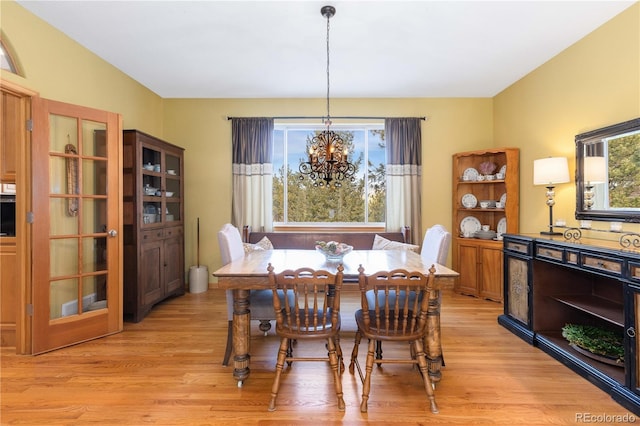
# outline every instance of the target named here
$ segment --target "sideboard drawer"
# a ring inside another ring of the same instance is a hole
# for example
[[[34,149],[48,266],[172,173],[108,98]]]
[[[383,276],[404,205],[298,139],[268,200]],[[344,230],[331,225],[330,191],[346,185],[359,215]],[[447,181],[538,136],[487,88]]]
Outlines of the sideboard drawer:
[[[163,229],[159,228],[161,229],[147,230],[140,233],[141,241],[142,243],[152,241],[158,240],[163,238]]]
[[[590,269],[608,273],[609,274],[617,276],[621,276],[623,269],[623,260],[619,259],[613,259],[601,257],[589,254],[583,253],[582,256],[582,265],[585,267]]]
[[[556,261],[563,262],[564,258],[563,256],[564,250],[560,248],[552,247],[541,244],[536,245],[536,257],[541,258],[548,259]]]
[[[629,261],[629,278],[630,280],[640,282],[640,262]]]
[[[579,260],[579,252],[571,250],[567,250],[566,253],[566,262],[570,264],[577,265]]]
[[[183,228],[181,227],[168,227],[170,228],[165,228],[164,231],[163,236],[166,238],[178,236],[181,236],[183,233]]]
[[[531,244],[529,243],[525,243],[513,241],[505,241],[504,248],[506,250],[515,252],[527,255],[530,255],[530,248]]]

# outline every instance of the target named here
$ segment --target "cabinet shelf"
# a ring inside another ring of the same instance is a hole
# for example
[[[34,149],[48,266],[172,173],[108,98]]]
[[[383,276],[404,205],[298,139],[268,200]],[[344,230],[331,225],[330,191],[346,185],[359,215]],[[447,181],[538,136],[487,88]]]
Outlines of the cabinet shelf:
[[[503,179],[498,180],[496,179],[492,180],[474,181],[467,181],[460,179],[458,182],[459,185],[467,184],[472,185],[486,185],[503,183],[507,182]]]
[[[587,365],[591,374],[595,373],[601,375],[601,380],[612,380],[620,385],[624,385],[625,381],[625,377],[624,368],[610,365],[598,361],[581,354],[573,349],[562,335],[561,332],[543,331],[538,332],[538,339],[543,346],[551,345],[551,348],[546,348],[554,351],[556,355],[560,355],[562,363],[567,358],[571,360],[574,366],[576,366],[576,362]]]
[[[623,307],[622,305],[603,298],[592,295],[584,294],[574,295],[556,295],[554,299],[563,304],[589,314],[620,327],[624,327]]]
[[[457,209],[463,211],[467,212],[480,213],[504,213],[506,209],[502,208],[485,208],[487,209],[479,208],[467,208],[462,206],[458,206]]]

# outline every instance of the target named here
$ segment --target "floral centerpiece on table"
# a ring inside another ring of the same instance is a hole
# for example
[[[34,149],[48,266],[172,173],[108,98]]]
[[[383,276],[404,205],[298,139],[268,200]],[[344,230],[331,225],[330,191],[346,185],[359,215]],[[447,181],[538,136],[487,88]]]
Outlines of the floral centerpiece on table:
[[[324,254],[327,260],[340,260],[348,253],[353,249],[353,247],[344,243],[333,241],[323,242],[325,241],[316,241],[316,250]]]

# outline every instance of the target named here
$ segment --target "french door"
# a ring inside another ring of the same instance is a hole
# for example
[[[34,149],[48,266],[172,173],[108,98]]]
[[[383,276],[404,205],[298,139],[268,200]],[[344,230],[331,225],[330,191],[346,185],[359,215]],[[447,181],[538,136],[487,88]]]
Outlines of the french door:
[[[29,219],[32,223],[32,303],[33,307],[32,330],[32,349],[35,354],[122,331],[122,246],[121,233],[122,189],[121,120],[118,114],[58,102],[35,97],[32,154],[32,195],[33,217]]]

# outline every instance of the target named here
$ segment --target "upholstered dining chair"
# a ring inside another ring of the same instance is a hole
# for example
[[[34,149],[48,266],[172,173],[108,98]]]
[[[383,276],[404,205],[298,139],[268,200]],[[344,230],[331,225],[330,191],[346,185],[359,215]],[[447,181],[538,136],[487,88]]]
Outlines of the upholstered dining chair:
[[[446,265],[451,241],[451,234],[444,226],[437,224],[429,228],[426,232],[423,240],[420,254],[425,263],[437,263],[441,265]]]
[[[335,275],[323,270],[316,270],[309,268],[302,268],[295,270],[285,270],[276,274],[273,266],[269,263],[268,268],[269,282],[272,290],[274,311],[276,318],[276,332],[280,338],[280,342],[276,364],[276,370],[268,410],[275,411],[281,376],[285,361],[289,363],[293,361],[328,361],[334,376],[335,391],[337,398],[339,411],[345,411],[345,405],[343,397],[340,364],[342,355],[338,337],[341,325],[340,308],[340,296],[343,279],[343,266],[339,265]],[[290,353],[290,340],[304,341],[315,340],[326,340],[325,357],[295,357]],[[333,291],[332,301],[329,300],[330,291]],[[279,292],[284,292],[284,297],[280,297]]]
[[[262,290],[251,290],[249,296],[249,302],[251,319],[260,320],[260,329],[266,335],[271,327],[270,321],[275,319],[273,308],[273,297],[270,289]],[[218,240],[223,264],[226,264],[245,255],[243,243],[238,228],[227,222],[218,233]],[[232,343],[233,297],[232,290],[227,290],[226,293],[228,324],[227,342],[222,364],[228,366],[232,350]]]
[[[429,292],[433,292],[433,284],[435,273],[435,267],[431,266],[429,276],[401,269],[379,272],[366,276],[363,269],[360,265],[359,272],[359,287],[361,294],[361,307],[355,314],[357,329],[349,369],[352,375],[356,368],[363,384],[362,399],[360,407],[361,412],[367,412],[374,358],[375,342],[380,341],[410,343],[410,350],[405,359],[395,358],[377,359],[376,363],[410,363],[418,365],[432,412],[438,413],[434,390],[428,372],[428,366],[423,341],[428,332],[427,319]],[[358,349],[362,337],[369,339],[365,370],[363,371],[358,360]],[[370,304],[366,295],[369,290],[374,293],[373,304]]]

